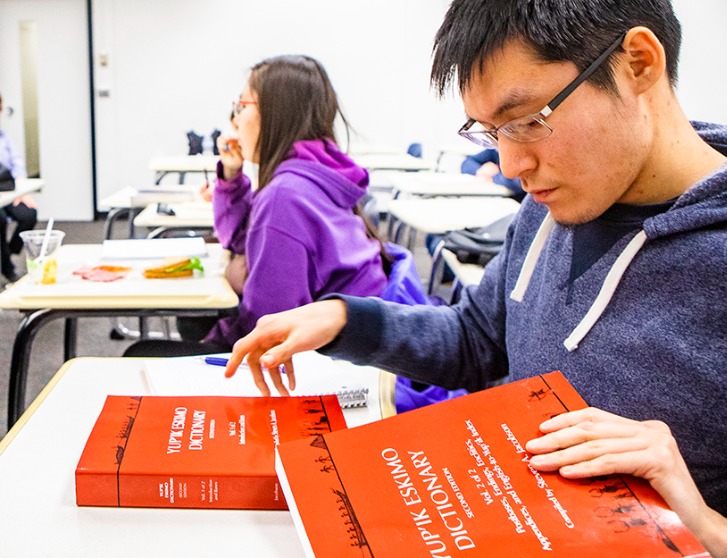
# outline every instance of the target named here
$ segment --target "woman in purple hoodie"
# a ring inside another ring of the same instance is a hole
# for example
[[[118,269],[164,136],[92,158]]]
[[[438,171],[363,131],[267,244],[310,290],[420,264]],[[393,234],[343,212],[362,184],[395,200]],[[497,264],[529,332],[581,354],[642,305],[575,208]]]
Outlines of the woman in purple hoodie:
[[[215,322],[201,343],[150,342],[128,354],[171,355],[230,351],[234,342],[251,331],[261,316],[297,307],[316,300],[329,293],[340,293],[360,296],[380,296],[387,284],[381,242],[367,231],[367,226],[357,210],[357,202],[367,192],[368,174],[339,149],[335,139],[334,120],[341,114],[336,95],[325,71],[319,62],[307,56],[282,56],[264,60],[253,67],[246,85],[234,107],[237,135],[218,139],[220,158],[213,198],[215,229],[220,242],[233,256],[225,274],[241,298],[236,313]],[[191,337],[186,334],[190,324],[186,319],[179,324],[183,338]]]
[[[237,136],[221,139],[216,188],[213,199],[215,227],[219,240],[233,255],[227,274],[229,282],[242,295],[236,314],[219,320],[208,334],[205,340],[230,348],[235,341],[253,329],[258,318],[266,314],[300,306],[333,292],[356,294],[360,296],[380,296],[387,282],[382,261],[380,242],[368,234],[364,221],[356,212],[356,203],[366,193],[368,174],[339,149],[335,139],[334,120],[341,114],[336,95],[325,71],[319,62],[307,56],[282,56],[262,61],[253,67],[245,87],[234,107]],[[259,165],[258,176],[249,177],[241,172],[244,161]]]

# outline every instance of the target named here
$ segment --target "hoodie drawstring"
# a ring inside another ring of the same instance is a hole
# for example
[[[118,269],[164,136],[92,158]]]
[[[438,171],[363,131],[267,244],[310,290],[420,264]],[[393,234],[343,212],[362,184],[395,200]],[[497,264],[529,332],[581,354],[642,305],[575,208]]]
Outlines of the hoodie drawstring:
[[[574,351],[600,317],[610,301],[624,273],[631,262],[646,241],[646,233],[642,230],[632,239],[614,263],[605,280],[592,306],[578,325],[563,343],[569,352]]]
[[[645,231],[641,230],[628,244],[616,260],[608,273],[596,298],[586,314],[564,342],[566,349],[570,352],[574,351],[598,320],[609,303],[624,273],[647,239]],[[522,302],[540,254],[544,247],[547,236],[556,224],[549,212],[540,227],[528,251],[517,281],[510,298],[518,302]]]
[[[556,224],[550,213],[548,212],[539,229],[528,251],[515,286],[509,298],[521,303],[528,286],[535,268],[538,259],[542,251],[548,236]]]

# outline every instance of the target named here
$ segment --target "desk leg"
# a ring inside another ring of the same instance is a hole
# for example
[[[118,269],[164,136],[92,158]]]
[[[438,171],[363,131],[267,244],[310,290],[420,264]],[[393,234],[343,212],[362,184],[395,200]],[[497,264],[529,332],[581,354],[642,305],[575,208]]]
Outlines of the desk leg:
[[[442,255],[442,251],[444,247],[444,240],[442,239],[437,244],[433,252],[428,290],[429,295],[435,294],[435,292],[441,285],[445,267]]]
[[[76,357],[77,351],[77,319],[69,317],[65,319],[64,332],[64,361],[70,360]]]
[[[129,209],[129,238],[132,239],[136,238],[136,233],[135,229],[134,220],[143,209],[138,207],[133,207]]]
[[[13,346],[9,384],[8,417],[8,430],[12,427],[22,413],[25,406],[25,396],[31,346],[36,334],[45,321],[54,317],[51,310],[39,310],[25,316],[18,328]]]
[[[413,227],[409,227],[408,236],[407,247],[412,254],[414,253],[417,235],[417,230]]]
[[[26,315],[19,325],[12,351],[9,383],[8,404],[8,430],[13,426],[25,409],[25,399],[28,370],[32,343],[35,336],[42,326],[53,320],[62,318],[66,319],[66,334],[74,333],[72,345],[69,336],[64,347],[67,357],[71,351],[75,354],[76,320],[83,317],[119,317],[126,316],[143,318],[156,317],[188,316],[192,317],[213,316],[218,317],[229,315],[228,311],[212,309],[170,309],[138,308],[136,309],[42,309],[34,311]]]
[[[129,226],[128,238],[135,238],[135,233],[134,220],[135,218],[143,208],[131,207],[120,207],[111,209],[107,215],[104,226],[104,239],[108,240],[112,238],[113,230],[113,226],[116,220],[125,216],[128,216]]]
[[[129,212],[129,208],[121,207],[112,208],[107,215],[104,226],[104,239],[109,239],[112,237],[113,227],[114,222],[119,218],[126,214],[131,218]]]

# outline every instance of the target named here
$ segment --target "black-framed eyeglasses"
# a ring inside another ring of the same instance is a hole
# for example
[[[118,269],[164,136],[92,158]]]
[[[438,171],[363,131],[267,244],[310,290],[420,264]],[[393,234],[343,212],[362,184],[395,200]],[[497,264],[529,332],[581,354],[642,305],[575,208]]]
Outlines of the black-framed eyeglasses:
[[[553,131],[545,120],[578,86],[590,77],[611,54],[623,43],[626,33],[624,32],[582,72],[559,93],[539,112],[511,120],[498,127],[490,129],[470,130],[478,122],[471,118],[457,131],[459,135],[478,145],[488,148],[498,148],[498,134],[500,133],[512,140],[523,143],[533,142],[548,137]]]

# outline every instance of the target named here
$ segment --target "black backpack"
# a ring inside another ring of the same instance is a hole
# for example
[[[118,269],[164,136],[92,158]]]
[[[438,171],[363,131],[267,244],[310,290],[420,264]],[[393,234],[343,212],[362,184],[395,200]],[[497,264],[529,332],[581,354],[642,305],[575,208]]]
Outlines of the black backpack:
[[[15,181],[13,176],[10,170],[1,164],[0,165],[0,191],[11,191],[15,189]]]
[[[511,214],[483,227],[465,229],[447,232],[443,238],[444,248],[454,253],[460,262],[484,266],[496,255],[500,252],[504,243],[508,228],[515,215]]]

